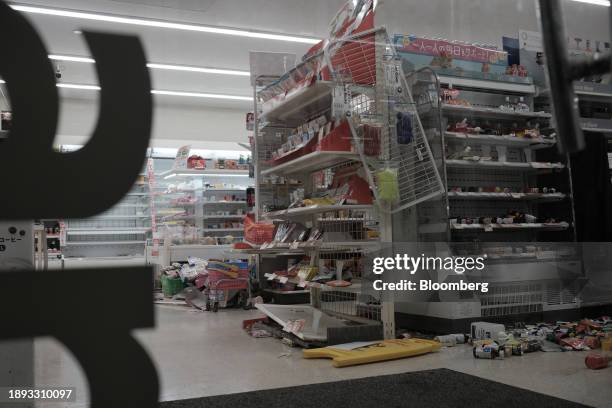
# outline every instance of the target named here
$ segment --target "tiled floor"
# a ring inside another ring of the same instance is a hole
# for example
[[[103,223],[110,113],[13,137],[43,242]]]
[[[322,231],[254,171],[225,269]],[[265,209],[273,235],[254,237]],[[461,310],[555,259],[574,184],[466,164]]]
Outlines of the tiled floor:
[[[153,356],[161,381],[161,400],[167,400],[206,396],[388,374],[444,367],[527,389],[598,407],[609,407],[612,400],[612,368],[596,371],[588,370],[584,365],[585,352],[549,353],[539,352],[503,360],[475,360],[468,345],[445,349],[437,353],[388,362],[337,369],[325,360],[306,360],[301,357],[301,350],[290,348],[271,338],[256,339],[248,336],[241,329],[242,320],[260,315],[258,311],[222,310],[217,313],[193,311],[182,307],[156,306],[157,325],[155,329],[139,330],[136,335]],[[85,406],[88,396],[81,369],[61,345],[50,338],[36,341],[36,380],[38,385],[72,385],[77,387],[77,404],[65,405],[70,408]]]

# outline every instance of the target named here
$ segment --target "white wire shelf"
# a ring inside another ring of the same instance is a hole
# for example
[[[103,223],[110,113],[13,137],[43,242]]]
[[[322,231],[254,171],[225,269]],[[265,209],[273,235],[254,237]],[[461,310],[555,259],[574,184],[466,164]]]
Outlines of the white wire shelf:
[[[442,109],[447,112],[462,115],[482,117],[503,118],[522,118],[526,119],[533,118],[537,118],[548,119],[552,117],[551,113],[541,112],[530,112],[508,111],[495,108],[446,104],[442,104]]]
[[[243,232],[244,230],[244,228],[207,228],[201,230],[206,233],[215,232]]]
[[[288,175],[298,173],[310,173],[337,165],[338,164],[348,161],[357,161],[361,159],[357,153],[344,151],[316,151],[295,159],[261,171],[261,175],[275,174],[279,173]]]
[[[141,219],[147,219],[151,218],[150,215],[106,215],[102,214],[102,215],[92,217],[87,220],[91,220],[102,221],[107,220],[120,220]]]
[[[140,203],[136,204],[132,203],[124,203],[120,202],[115,205],[116,207],[127,208],[148,208],[149,206],[149,204],[145,203]]]
[[[482,230],[489,229],[501,231],[535,230],[542,230],[549,231],[564,230],[570,227],[568,222],[561,222],[559,223],[523,223],[501,224],[491,224],[487,225],[483,224],[451,224],[451,230],[459,231],[466,230]]]
[[[285,99],[268,110],[264,111],[260,118],[261,121],[265,121],[271,123],[296,123],[304,120],[304,118],[318,113],[331,106],[331,96],[333,83],[329,81],[316,81],[314,84],[288,95]]]
[[[146,234],[151,228],[142,228],[120,229],[108,229],[94,228],[88,229],[84,228],[74,229],[68,228],[66,232],[67,235],[121,235],[142,234]]]
[[[447,167],[462,168],[482,168],[503,169],[527,171],[548,170],[564,169],[565,165],[558,163],[532,162],[503,162],[484,160],[480,161],[470,160],[446,159],[446,163]]]
[[[440,83],[450,85],[461,88],[468,88],[506,92],[510,92],[520,94],[536,94],[536,89],[535,85],[490,80],[482,79],[477,79],[457,77],[441,75],[439,78]]]
[[[203,219],[241,219],[245,217],[245,214],[240,214],[242,215],[233,214],[235,215],[205,215],[204,214]]]
[[[246,205],[247,201],[203,201],[201,204],[206,206],[209,205]]]
[[[454,192],[452,191],[447,193],[449,198],[459,200],[511,200],[534,201],[559,201],[565,199],[566,195],[562,193],[515,193],[493,192]]]
[[[268,218],[277,218],[297,216],[302,216],[327,212],[345,210],[369,210],[373,209],[373,205],[313,205],[311,206],[293,208],[263,213],[261,217]]]
[[[72,242],[67,242],[64,246],[87,246],[104,245],[108,246],[113,245],[144,245],[147,241],[84,241],[82,242],[74,241]]]
[[[251,187],[253,186],[248,186],[250,187],[240,188],[213,188],[203,189],[204,193],[206,193],[213,192],[211,193],[220,192],[241,192],[245,193],[247,188]]]
[[[591,132],[602,133],[612,133],[612,120],[595,118],[581,118],[580,121],[582,130]]]
[[[174,169],[163,172],[158,175],[165,180],[177,177],[196,177],[200,176],[204,177],[208,176],[219,177],[234,177],[236,176],[243,177],[241,176],[248,177],[249,173],[249,170],[216,169]]]
[[[245,249],[233,249],[232,252],[234,253],[253,254],[251,255],[262,254],[279,255],[283,254],[287,255],[294,254],[301,254],[309,252],[340,252],[370,250],[376,249],[381,246],[381,242],[378,240],[354,240],[352,241],[319,242],[314,245],[306,245],[306,243],[301,243],[296,247],[292,248],[286,244],[282,246],[276,246],[269,248],[261,248],[257,245],[253,245],[253,248]]]
[[[445,138],[448,140],[452,140],[464,142],[473,142],[478,144],[497,145],[536,149],[547,148],[556,145],[556,139],[534,138],[535,139],[517,137],[508,135],[501,135],[503,136],[484,134],[470,134],[455,132],[445,132]]]

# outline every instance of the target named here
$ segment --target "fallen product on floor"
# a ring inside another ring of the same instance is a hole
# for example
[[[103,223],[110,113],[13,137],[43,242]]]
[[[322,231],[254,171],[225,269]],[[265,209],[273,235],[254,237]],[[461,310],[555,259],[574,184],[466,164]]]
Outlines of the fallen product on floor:
[[[330,346],[322,348],[305,350],[303,352],[304,358],[331,358],[334,367],[343,367],[416,356],[439,350],[441,346],[440,342],[422,339],[394,339],[374,342],[361,342]]]

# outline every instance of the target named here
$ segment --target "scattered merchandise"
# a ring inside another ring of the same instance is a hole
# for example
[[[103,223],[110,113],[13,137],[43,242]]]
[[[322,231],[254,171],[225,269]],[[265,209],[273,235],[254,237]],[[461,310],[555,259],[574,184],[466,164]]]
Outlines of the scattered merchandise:
[[[500,346],[495,343],[488,344],[475,346],[473,350],[473,354],[475,358],[486,359],[504,359],[504,349]]]
[[[593,369],[602,369],[608,367],[609,363],[612,359],[612,357],[598,353],[589,353],[585,358],[585,364],[588,368]]]
[[[440,346],[439,342],[423,339],[397,339],[393,340],[385,340],[377,342],[353,343],[330,346],[322,348],[304,350],[303,353],[304,358],[331,358],[333,367],[344,367],[390,360],[421,355],[439,350]]]

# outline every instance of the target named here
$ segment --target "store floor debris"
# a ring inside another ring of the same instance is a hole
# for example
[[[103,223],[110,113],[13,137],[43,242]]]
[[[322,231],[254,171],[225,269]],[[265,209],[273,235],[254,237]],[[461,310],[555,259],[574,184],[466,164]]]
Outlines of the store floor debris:
[[[241,329],[242,321],[262,316],[257,310],[228,309],[213,313],[186,313],[187,308],[171,306],[156,306],[157,324],[155,330],[137,330],[137,336],[156,361],[161,381],[161,400],[167,400],[215,395],[298,385],[438,368],[446,368],[597,407],[608,407],[612,397],[612,368],[593,370],[587,368],[584,361],[588,352],[581,351],[558,353],[535,352],[523,357],[513,357],[502,360],[488,360],[474,359],[471,346],[463,345],[443,348],[438,352],[410,358],[352,367],[334,368],[328,360],[305,360],[300,349],[294,349],[290,356],[278,357],[289,349],[276,338],[255,338],[248,335]],[[69,384],[86,389],[82,370],[60,344],[50,339],[36,340],[36,351],[40,357],[36,366],[36,381],[42,384],[55,385]],[[74,408],[87,407],[87,395],[80,394]]]

